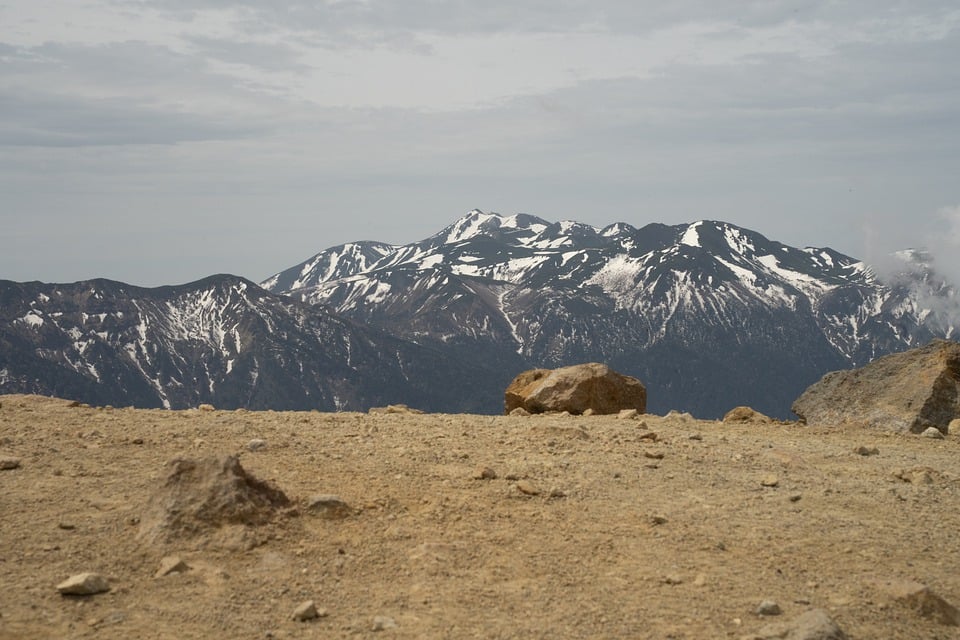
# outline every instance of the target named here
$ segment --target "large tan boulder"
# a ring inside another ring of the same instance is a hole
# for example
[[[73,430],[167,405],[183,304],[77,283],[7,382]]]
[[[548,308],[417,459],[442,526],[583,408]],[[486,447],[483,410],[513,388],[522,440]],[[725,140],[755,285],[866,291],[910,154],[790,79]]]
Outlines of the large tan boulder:
[[[809,424],[831,425],[849,423],[890,431],[921,433],[932,426],[946,434],[950,422],[960,416],[960,343],[944,340],[935,340],[924,347],[883,357],[860,369],[829,373],[805,391],[792,405],[792,411]]]
[[[531,413],[558,412],[566,411],[579,416],[590,409],[595,414],[616,414],[625,409],[635,409],[642,414],[646,408],[646,390],[643,384],[635,378],[617,373],[604,364],[588,363],[555,369],[536,369],[523,372],[512,381],[505,393],[505,413],[509,414],[519,407]]]

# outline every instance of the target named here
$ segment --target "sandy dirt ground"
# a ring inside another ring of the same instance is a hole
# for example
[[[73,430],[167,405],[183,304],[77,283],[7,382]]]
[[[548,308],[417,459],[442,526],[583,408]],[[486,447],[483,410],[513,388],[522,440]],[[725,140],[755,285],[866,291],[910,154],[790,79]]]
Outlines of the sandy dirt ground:
[[[0,458],[19,458],[19,467],[0,471],[0,638],[688,638],[748,638],[775,619],[783,620],[822,607],[852,639],[959,638],[960,631],[891,598],[875,581],[906,579],[921,582],[948,601],[960,604],[960,441],[793,424],[733,425],[674,416],[624,420],[613,417],[433,415],[294,412],[172,411],[71,407],[66,400],[0,395]],[[139,540],[139,517],[162,481],[168,460],[237,454],[244,468],[299,501],[316,494],[337,494],[353,509],[347,518],[325,519],[294,507],[251,532],[249,549],[217,546],[218,534],[164,544]],[[110,592],[89,596],[62,596],[55,587],[71,575],[96,571],[110,580]],[[190,570],[155,578],[162,557],[181,556]],[[326,615],[306,622],[292,619],[295,608],[309,599]],[[755,611],[764,599],[778,603],[781,616],[760,616]],[[875,456],[855,453],[860,446],[879,449]],[[254,452],[247,445],[256,438],[266,444]],[[477,479],[483,466],[498,477]]]

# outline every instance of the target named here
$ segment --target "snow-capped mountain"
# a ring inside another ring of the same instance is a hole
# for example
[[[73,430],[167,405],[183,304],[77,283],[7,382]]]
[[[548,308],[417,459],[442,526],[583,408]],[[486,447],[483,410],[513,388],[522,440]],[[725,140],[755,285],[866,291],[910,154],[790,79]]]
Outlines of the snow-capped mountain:
[[[213,276],[189,285],[145,289],[105,280],[60,284],[0,282],[0,393],[35,393],[55,395],[101,405],[183,408],[209,402],[220,408],[362,410],[371,406],[404,402],[436,411],[481,410],[487,407],[462,395],[456,385],[482,378],[476,367],[463,366],[446,355],[330,314],[326,309],[267,292],[251,282],[232,276]],[[497,392],[482,380],[476,383],[483,397]]]
[[[955,334],[955,290],[936,276],[918,253],[903,253],[903,269],[895,278],[882,280],[863,262],[826,248],[796,249],[727,223],[706,220],[683,225],[650,224],[638,229],[621,221],[601,229],[571,221],[553,223],[528,215],[503,216],[474,210],[431,238],[405,246],[358,242],[330,249],[263,282],[264,289],[292,296],[422,345],[433,347],[501,373],[496,383],[503,386],[515,372],[531,366],[556,366],[584,361],[602,361],[647,383],[651,410],[685,409],[703,417],[715,416],[740,403],[784,417],[793,399],[826,371],[862,365],[875,357]],[[500,398],[490,398],[490,410],[496,410]]]

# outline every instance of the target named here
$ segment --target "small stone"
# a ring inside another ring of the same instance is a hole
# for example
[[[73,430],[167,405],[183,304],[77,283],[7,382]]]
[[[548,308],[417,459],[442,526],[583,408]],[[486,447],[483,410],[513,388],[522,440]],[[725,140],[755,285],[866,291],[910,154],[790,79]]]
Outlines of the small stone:
[[[644,440],[649,440],[655,442],[659,439],[658,433],[651,431],[639,435],[637,439]]]
[[[669,521],[665,516],[661,515],[655,515],[651,517],[651,523],[654,525],[661,525],[665,524]]]
[[[57,524],[59,529],[64,530],[75,530],[76,526],[74,523],[66,521],[62,521]]]
[[[773,616],[780,615],[782,611],[779,605],[775,601],[769,600],[763,600],[756,610],[756,614],[762,616]]]
[[[943,433],[935,427],[930,427],[923,431],[921,435],[924,437],[934,439],[943,439],[944,437]]]
[[[382,630],[397,628],[397,625],[394,619],[386,616],[377,616],[374,618],[372,630],[375,632],[384,631]]]
[[[210,411],[215,411],[215,407],[211,404],[210,404],[205,403],[198,406],[198,410],[203,411],[209,412]]]
[[[645,450],[643,454],[645,458],[659,460],[663,459],[665,457],[665,453],[662,451],[649,450]]]
[[[342,519],[351,515],[353,511],[346,502],[336,495],[325,494],[313,496],[306,501],[306,509],[308,513],[327,519]]]
[[[167,556],[162,559],[158,570],[155,574],[155,577],[159,578],[176,573],[182,573],[188,571],[190,567],[180,558],[176,556]]]
[[[521,480],[516,484],[516,488],[522,493],[526,495],[535,496],[540,494],[540,489],[530,482],[526,480]]]
[[[876,447],[872,447],[860,446],[853,450],[857,454],[863,456],[871,456],[879,454],[879,449]]]
[[[637,409],[625,409],[620,411],[617,415],[617,419],[634,419],[638,417],[639,413]]]
[[[568,494],[563,490],[556,488],[552,488],[549,494],[549,498],[565,498]]]
[[[670,574],[663,578],[663,582],[668,585],[679,585],[684,582],[682,578],[678,575],[674,574]]]
[[[134,438],[131,442],[133,443],[131,444],[141,445],[144,443],[144,439],[139,437],[138,438]]]
[[[802,494],[796,493],[798,494],[791,494],[789,497],[789,501],[792,502],[797,502],[801,500],[802,498]]]
[[[529,411],[528,411],[522,407],[516,407],[508,414],[511,416],[525,417],[531,415]]]
[[[16,469],[20,467],[21,461],[19,458],[11,457],[0,457],[0,470],[11,470]]]
[[[761,486],[773,488],[779,486],[779,479],[776,475],[770,474],[761,479]]]
[[[776,623],[768,625],[759,630],[755,637],[764,640],[769,640],[789,638],[791,640],[846,640],[847,636],[843,632],[823,609],[814,609],[804,613],[789,621]]]
[[[56,586],[57,590],[63,595],[91,595],[106,592],[110,590],[109,584],[105,578],[99,574],[90,572],[86,572],[73,576]]]
[[[318,618],[319,614],[314,601],[310,600],[302,603],[295,609],[292,617],[296,621],[304,622]]]
[[[956,435],[960,434],[960,418],[957,418],[950,421],[947,428],[947,433],[950,435]]]
[[[700,441],[704,440],[702,435],[698,433],[694,433],[689,436],[689,440]]]
[[[583,411],[581,415],[587,417],[588,417],[592,416],[596,414],[595,410],[592,408],[587,408],[587,409]]]
[[[246,447],[249,451],[254,452],[262,450],[267,447],[267,442],[262,439],[256,438],[251,440],[247,443]]]
[[[491,480],[497,478],[497,474],[492,468],[484,466],[479,466],[474,471],[473,478],[480,480]]]

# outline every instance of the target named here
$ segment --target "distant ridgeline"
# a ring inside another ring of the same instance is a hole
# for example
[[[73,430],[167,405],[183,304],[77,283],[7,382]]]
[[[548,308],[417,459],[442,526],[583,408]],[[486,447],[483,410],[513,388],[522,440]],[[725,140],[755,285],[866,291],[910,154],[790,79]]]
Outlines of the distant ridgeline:
[[[105,280],[65,284],[0,282],[0,393],[38,393],[118,406],[185,408],[207,402],[221,408],[355,410],[399,402],[429,411],[501,413],[505,387],[520,370],[599,361],[646,384],[649,411],[661,414],[676,408],[704,418],[718,417],[736,405],[748,405],[772,416],[789,418],[791,402],[826,372],[865,364],[876,357],[955,335],[956,293],[917,251],[900,252],[901,272],[882,281],[862,262],[829,249],[796,249],[727,223],[710,221],[674,226],[613,224],[601,229],[574,222],[552,223],[523,214],[506,217],[473,211],[432,237],[405,246],[363,241],[330,248],[258,285],[224,274],[182,286],[145,289]]]

